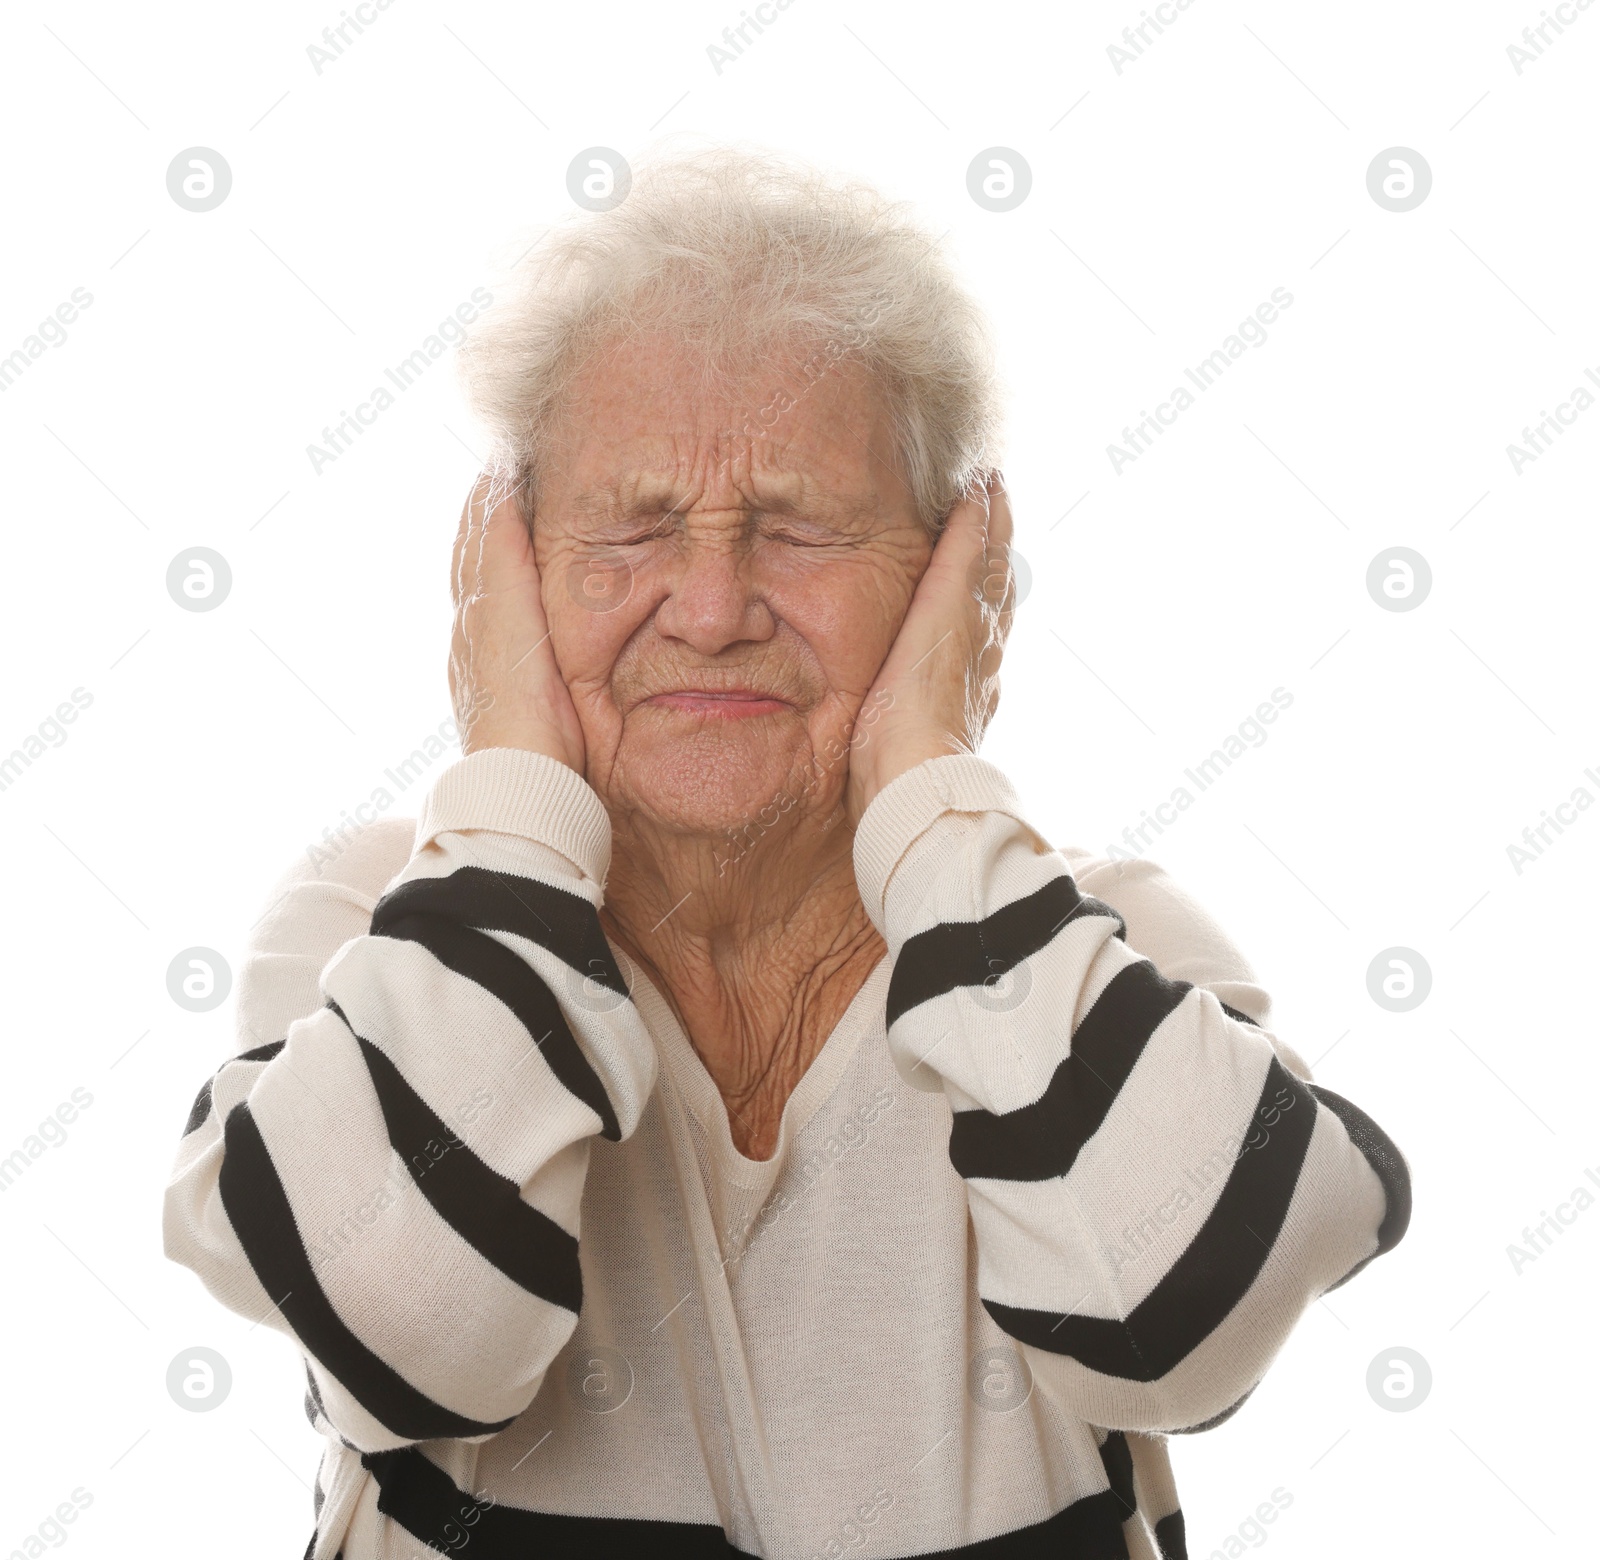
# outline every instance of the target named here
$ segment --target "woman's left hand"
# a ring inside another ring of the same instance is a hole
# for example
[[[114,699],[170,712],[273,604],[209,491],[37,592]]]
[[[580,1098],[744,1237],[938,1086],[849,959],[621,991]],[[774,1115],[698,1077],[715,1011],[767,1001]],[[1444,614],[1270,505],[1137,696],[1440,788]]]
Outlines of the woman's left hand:
[[[954,506],[875,683],[862,703],[852,740],[847,802],[852,821],[858,821],[877,793],[899,775],[931,757],[975,751],[999,703],[999,665],[1015,607],[1015,580],[1008,557],[1013,522],[1001,474],[993,471],[982,489]]]

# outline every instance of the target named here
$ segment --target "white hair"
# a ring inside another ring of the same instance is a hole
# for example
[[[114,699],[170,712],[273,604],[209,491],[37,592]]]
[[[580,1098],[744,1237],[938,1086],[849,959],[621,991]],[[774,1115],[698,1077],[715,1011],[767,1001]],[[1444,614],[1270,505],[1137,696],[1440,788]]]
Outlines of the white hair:
[[[761,149],[720,147],[656,156],[634,168],[627,196],[608,211],[582,214],[551,231],[521,259],[458,355],[466,397],[495,440],[491,464],[498,478],[537,491],[540,453],[560,423],[564,390],[586,363],[647,330],[664,330],[683,339],[710,382],[727,384],[739,365],[762,361],[778,344],[813,348],[801,373],[817,377],[846,359],[863,365],[883,396],[904,476],[923,524],[937,532],[953,504],[999,461],[1001,401],[988,322],[908,203],[891,201],[869,185]],[[779,414],[782,400],[751,410],[744,430],[758,437]]]

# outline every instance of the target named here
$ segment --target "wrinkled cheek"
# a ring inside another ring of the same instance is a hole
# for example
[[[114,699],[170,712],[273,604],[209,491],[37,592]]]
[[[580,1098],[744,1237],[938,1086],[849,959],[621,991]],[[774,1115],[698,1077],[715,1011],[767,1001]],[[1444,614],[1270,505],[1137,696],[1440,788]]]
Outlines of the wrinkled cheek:
[[[881,581],[856,564],[837,562],[816,563],[799,554],[776,553],[759,565],[753,578],[772,612],[806,642],[824,673],[826,686],[840,695],[862,696],[874,678],[889,643],[885,625],[887,613]]]
[[[613,689],[619,655],[643,618],[624,601],[608,612],[594,610],[591,597],[577,603],[564,595],[552,600],[547,593],[546,608],[555,660],[572,697],[588,744],[615,745],[618,705]]]
[[[549,582],[558,586],[573,610],[594,617],[606,617],[624,610],[634,595],[638,583],[637,570],[627,557],[614,551],[595,549],[578,552],[570,556],[553,571],[555,577]]]

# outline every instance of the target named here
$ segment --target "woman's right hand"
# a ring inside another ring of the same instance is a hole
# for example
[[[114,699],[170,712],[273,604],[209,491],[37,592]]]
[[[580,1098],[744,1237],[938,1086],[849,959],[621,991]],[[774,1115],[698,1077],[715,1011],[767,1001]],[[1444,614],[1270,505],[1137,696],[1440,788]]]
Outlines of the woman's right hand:
[[[452,591],[455,607],[449,670],[451,692],[463,755],[491,747],[519,748],[546,754],[583,774],[586,751],[580,722],[551,645],[530,529],[515,490],[490,507],[490,480],[486,472],[478,477],[466,500],[452,555]]]

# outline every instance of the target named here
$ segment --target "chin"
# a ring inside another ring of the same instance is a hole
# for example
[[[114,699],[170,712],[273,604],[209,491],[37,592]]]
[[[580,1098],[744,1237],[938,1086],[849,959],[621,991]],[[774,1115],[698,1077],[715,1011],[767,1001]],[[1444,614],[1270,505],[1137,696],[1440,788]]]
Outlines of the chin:
[[[626,804],[662,828],[719,841],[748,825],[766,829],[798,810],[812,811],[826,785],[817,785],[811,747],[802,723],[779,719],[768,730],[750,729],[756,722],[718,723],[687,733],[639,733],[640,741],[623,741],[617,771]]]

